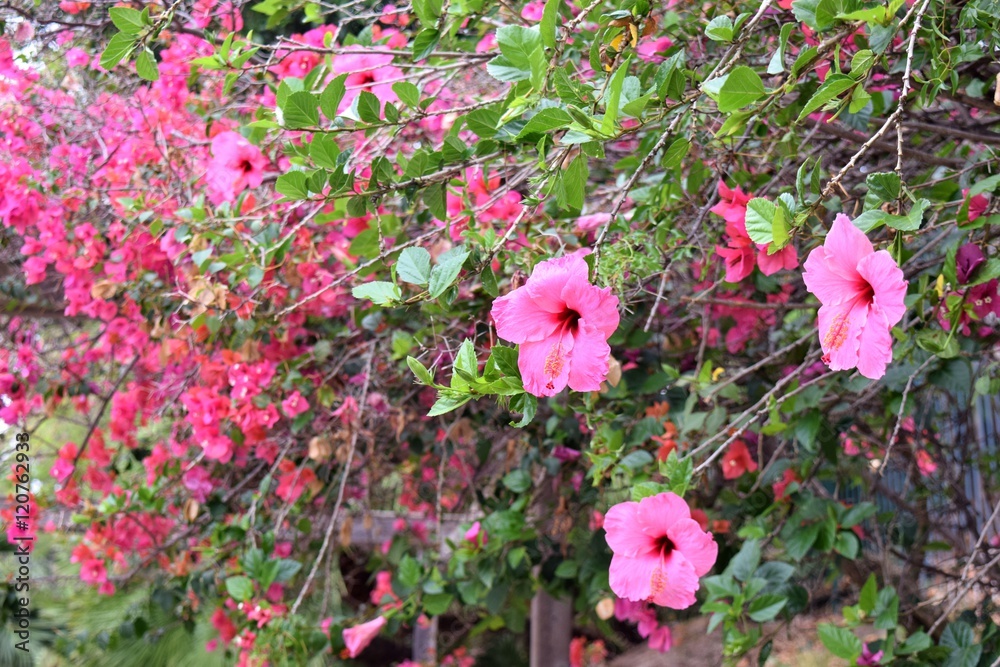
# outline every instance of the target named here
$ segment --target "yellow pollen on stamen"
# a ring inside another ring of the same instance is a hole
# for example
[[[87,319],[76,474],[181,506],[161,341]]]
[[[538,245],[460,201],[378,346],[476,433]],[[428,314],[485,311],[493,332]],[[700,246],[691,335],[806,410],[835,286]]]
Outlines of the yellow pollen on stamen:
[[[559,376],[562,370],[564,364],[564,360],[561,351],[561,343],[556,343],[551,347],[550,351],[545,360],[543,371],[546,376],[550,378],[554,378]]]
[[[836,316],[827,333],[823,341],[824,346],[831,350],[837,350],[846,342],[850,323],[850,319],[847,313],[841,313]]]
[[[667,579],[665,574],[661,568],[657,567],[653,572],[650,579],[650,599],[654,598],[664,591],[667,586]]]

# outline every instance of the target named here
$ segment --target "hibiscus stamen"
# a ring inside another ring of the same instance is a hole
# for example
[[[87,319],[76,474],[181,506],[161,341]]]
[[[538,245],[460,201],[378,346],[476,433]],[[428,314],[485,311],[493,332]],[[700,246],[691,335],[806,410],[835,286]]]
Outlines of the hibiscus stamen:
[[[846,342],[850,323],[850,318],[845,312],[836,316],[827,333],[823,341],[823,345],[830,350],[837,350]]]

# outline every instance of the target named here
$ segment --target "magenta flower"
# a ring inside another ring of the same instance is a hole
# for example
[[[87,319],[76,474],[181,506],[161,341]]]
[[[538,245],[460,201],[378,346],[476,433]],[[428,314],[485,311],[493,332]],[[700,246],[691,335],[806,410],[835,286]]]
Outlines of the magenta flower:
[[[607,340],[619,325],[618,300],[607,288],[600,289],[588,281],[588,267],[583,258],[590,250],[580,250],[564,257],[542,262],[536,266],[526,284],[494,301],[492,314],[499,337],[520,345],[518,364],[526,392],[538,396],[553,396],[567,386],[576,391],[597,391],[608,374],[610,350]]]
[[[381,629],[387,622],[383,616],[378,616],[377,618],[357,626],[344,629],[342,635],[350,658],[356,658],[372,641],[379,633]]]
[[[207,180],[213,202],[217,204],[223,201],[233,201],[239,193],[248,188],[258,187],[262,183],[264,171],[268,163],[267,159],[258,148],[236,132],[226,131],[214,136],[211,147],[213,157],[208,168]]]
[[[844,370],[856,367],[862,375],[871,379],[881,379],[892,356],[891,327],[901,320],[906,310],[904,303],[907,285],[902,272],[887,251],[875,251],[865,234],[855,227],[847,216],[838,214],[823,246],[813,249],[806,261],[803,277],[808,290],[818,298],[822,305],[818,314],[818,325],[824,362],[833,370]]]
[[[609,509],[604,522],[607,543],[614,553],[610,568],[610,587],[617,596],[632,601],[645,601],[675,609],[684,609],[694,604],[700,577],[706,574],[716,562],[718,547],[710,533],[704,531],[692,517],[687,503],[675,493],[665,492],[636,502],[623,502]]]
[[[867,645],[864,645],[860,656],[857,660],[856,665],[868,667],[879,665],[881,664],[881,660],[883,656],[883,651],[872,652]]]

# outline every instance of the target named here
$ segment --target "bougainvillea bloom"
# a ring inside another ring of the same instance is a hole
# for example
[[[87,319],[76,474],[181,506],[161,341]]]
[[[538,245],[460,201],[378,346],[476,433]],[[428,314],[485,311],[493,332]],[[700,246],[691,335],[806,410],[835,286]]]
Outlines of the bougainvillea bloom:
[[[610,508],[605,518],[606,540],[613,552],[609,581],[611,588],[618,597],[633,601],[645,601],[675,609],[684,609],[694,604],[700,577],[706,574],[716,562],[718,547],[710,533],[705,532],[691,516],[689,505],[675,493],[666,492],[635,502],[624,502]]]
[[[588,281],[588,267],[583,258],[590,251],[581,250],[567,256],[542,262],[536,266],[526,284],[493,302],[492,313],[498,336],[520,345],[518,364],[526,391],[536,396],[553,396],[567,386],[576,391],[597,391],[608,374],[610,350],[607,340],[619,325],[618,300],[608,288],[600,289]]]
[[[721,462],[723,473],[723,477],[728,480],[737,479],[747,472],[757,471],[758,465],[751,455],[744,441],[740,440],[735,440],[728,448],[724,455]]]
[[[807,259],[803,276],[807,289],[817,297],[822,305],[817,316],[824,362],[833,370],[844,370],[856,367],[862,375],[871,379],[881,379],[892,356],[891,327],[901,320],[906,310],[904,303],[907,287],[902,271],[886,250],[876,252],[865,234],[855,227],[847,216],[840,214],[836,218],[823,246],[813,249]]]
[[[372,620],[357,626],[343,630],[343,639],[345,643],[349,657],[354,658],[362,652],[372,641],[379,633],[381,629],[387,622],[384,617],[380,616]]]

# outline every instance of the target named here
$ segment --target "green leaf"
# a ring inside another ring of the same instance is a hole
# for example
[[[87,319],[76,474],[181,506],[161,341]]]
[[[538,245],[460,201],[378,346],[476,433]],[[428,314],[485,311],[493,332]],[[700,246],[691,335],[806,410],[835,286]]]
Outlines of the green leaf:
[[[157,81],[159,78],[158,68],[154,54],[149,48],[144,48],[138,55],[136,59],[136,69],[138,76],[147,81]]]
[[[341,151],[335,140],[331,136],[324,134],[315,134],[309,146],[309,153],[312,160],[317,166],[329,169],[339,170],[340,166],[337,161]]]
[[[491,266],[486,265],[481,273],[480,278],[483,289],[490,297],[495,298],[499,295],[499,290],[496,277]]]
[[[586,156],[581,152],[560,175],[560,189],[557,193],[560,207],[567,208],[571,210],[578,210],[583,207],[586,191],[586,186],[589,175],[588,162]]]
[[[472,394],[460,394],[452,392],[440,392],[437,400],[428,413],[428,417],[438,416],[452,411],[460,407],[472,399]]]
[[[733,557],[725,571],[739,581],[745,582],[749,580],[751,576],[755,571],[760,563],[761,555],[761,549],[759,541],[755,539],[751,539],[746,541],[736,556]]]
[[[408,554],[402,557],[397,570],[397,577],[399,582],[404,586],[411,589],[417,586],[420,581],[422,574],[422,569],[418,561]]]
[[[940,640],[940,645],[951,649],[948,660],[944,663],[945,667],[976,667],[981,656],[982,648],[976,641],[972,628],[964,622],[957,621],[948,625],[942,634]]]
[[[796,526],[785,542],[785,549],[787,554],[793,559],[797,561],[802,559],[807,552],[812,548],[819,534],[820,527],[820,523],[813,523],[806,526]]]
[[[539,26],[526,27],[517,25],[507,25],[499,28],[496,32],[496,39],[501,53],[513,67],[530,72],[532,52],[541,47],[541,39]]]
[[[302,200],[308,197],[307,175],[303,172],[299,171],[293,171],[280,175],[277,179],[275,186],[277,192],[292,200]]]
[[[392,84],[392,89],[400,101],[407,106],[413,108],[419,108],[420,96],[419,90],[416,85],[408,81],[400,81]]]
[[[469,129],[482,139],[492,139],[496,135],[497,127],[500,122],[501,118],[500,114],[493,108],[480,108],[469,113],[466,117],[466,123]]]
[[[135,44],[135,40],[133,36],[123,33],[116,33],[109,41],[101,57],[100,62],[101,67],[107,70],[111,70],[124,58],[131,52]]]
[[[358,114],[361,120],[367,123],[378,123],[381,119],[381,104],[378,98],[372,93],[368,91],[361,91],[357,100],[357,104]]]
[[[319,122],[319,114],[317,108],[318,100],[314,94],[303,91],[291,93],[282,107],[282,117],[285,127],[292,129],[298,129],[317,126]]]
[[[765,244],[774,241],[773,229],[776,217],[780,209],[776,204],[763,198],[755,198],[748,201],[746,216],[746,228],[748,235],[754,243]]]
[[[834,550],[838,553],[847,558],[852,560],[856,558],[860,547],[858,539],[854,533],[849,531],[841,531],[837,533],[834,543]]]
[[[447,593],[438,593],[434,594],[426,594],[422,596],[421,602],[424,612],[432,616],[438,616],[444,614],[449,608],[454,600],[454,595]]]
[[[868,615],[874,610],[878,592],[876,579],[874,573],[869,575],[860,593],[858,607]]]
[[[869,49],[863,49],[854,54],[851,61],[851,68],[850,73],[851,77],[857,80],[865,76],[875,62],[875,57],[874,52]]]
[[[801,121],[809,115],[857,84],[855,80],[848,76],[840,74],[832,74],[827,77],[825,82],[818,88],[803,108],[799,115],[797,120]]]
[[[478,377],[478,361],[473,342],[469,339],[465,339],[461,344],[455,357],[454,366],[456,370],[461,371],[473,378]]]
[[[239,575],[227,577],[225,584],[228,594],[234,599],[240,601],[245,601],[250,599],[253,594],[253,582],[246,576]]]
[[[332,120],[337,117],[339,106],[346,92],[346,74],[341,74],[334,78],[324,89],[319,98],[319,105],[323,113],[328,119]]]
[[[559,8],[564,0],[547,0],[544,6],[543,12],[539,26],[542,45],[547,48],[555,49],[557,41],[556,28],[559,12]]]
[[[522,470],[518,469],[510,472],[502,478],[502,482],[505,487],[515,493],[519,494],[528,490],[531,486],[531,478],[529,474]]]
[[[933,641],[929,635],[922,631],[918,631],[911,635],[900,645],[896,649],[896,654],[905,655],[915,653],[929,648],[933,645]]]
[[[748,614],[750,619],[760,623],[769,621],[774,619],[787,603],[787,599],[783,596],[772,594],[767,594],[754,599],[750,604],[748,608]]]
[[[419,32],[413,42],[413,57],[415,61],[419,61],[428,57],[434,50],[437,46],[440,40],[440,34],[437,29],[427,28]]]
[[[429,386],[434,385],[434,381],[432,373],[418,360],[411,356],[407,356],[406,361],[409,368],[420,383]]]
[[[784,57],[786,52],[788,39],[795,25],[791,23],[782,24],[779,40],[779,46],[769,62],[767,70],[767,74],[774,75],[781,73],[784,69]]]
[[[352,295],[357,299],[367,299],[378,305],[388,305],[402,300],[401,290],[396,284],[385,281],[372,281],[352,288]]]
[[[470,252],[462,246],[457,246],[441,254],[438,258],[437,263],[433,268],[429,277],[428,291],[431,299],[435,299],[442,295],[451,285],[460,273],[462,266]]]
[[[439,220],[443,221],[448,219],[446,204],[446,187],[444,183],[438,183],[428,186],[424,191],[423,196],[423,200],[429,211]]]
[[[144,26],[142,18],[142,12],[138,10],[126,7],[120,7],[116,6],[109,9],[110,17],[113,23],[122,33],[132,36],[140,34]]]
[[[679,167],[691,148],[691,142],[687,139],[683,137],[679,137],[672,142],[665,152],[662,164],[665,168],[670,169]]]
[[[579,566],[575,560],[564,560],[557,567],[554,573],[556,577],[564,579],[572,579],[576,577],[579,570]]]
[[[416,247],[403,249],[398,259],[396,265],[397,276],[402,280],[408,283],[422,286],[426,286],[429,282],[431,270],[431,257],[427,249]]]
[[[849,630],[826,623],[821,623],[818,627],[819,638],[827,649],[835,656],[854,662],[861,653],[863,646],[861,640]]]
[[[719,91],[718,106],[719,111],[727,113],[741,109],[759,100],[766,92],[760,77],[754,70],[746,66],[738,66],[727,75]]]
[[[734,39],[734,28],[732,20],[729,16],[721,15],[711,20],[706,27],[705,34],[708,38],[714,41],[729,43]]]
[[[518,365],[518,351],[513,348],[498,344],[491,347],[491,357],[495,362],[500,372],[509,377],[520,377],[520,373]]]
[[[614,133],[618,116],[620,111],[619,106],[623,84],[628,71],[628,66],[631,60],[626,58],[625,62],[621,63],[611,76],[604,102],[604,116],[602,120],[600,130],[603,135],[610,136]]]
[[[510,402],[510,410],[513,412],[520,412],[523,418],[517,422],[510,423],[517,428],[522,428],[531,423],[535,416],[537,411],[538,401],[535,396],[525,392],[521,394],[513,396]]]
[[[905,216],[889,215],[885,220],[885,224],[890,228],[902,231],[915,231],[919,229],[922,223],[924,213],[930,206],[930,201],[926,199],[921,199],[913,204],[909,213]]]
[[[899,176],[894,172],[879,172],[870,174],[866,178],[866,183],[870,192],[876,196],[883,202],[892,202],[899,198],[901,191],[901,181]]]
[[[552,107],[541,110],[529,119],[525,125],[517,135],[517,140],[534,133],[546,133],[554,130],[563,128],[571,124],[573,120],[569,113],[561,109]]]

